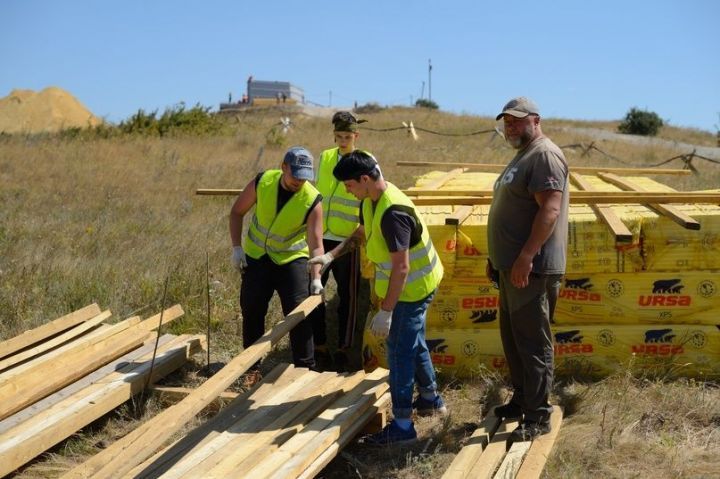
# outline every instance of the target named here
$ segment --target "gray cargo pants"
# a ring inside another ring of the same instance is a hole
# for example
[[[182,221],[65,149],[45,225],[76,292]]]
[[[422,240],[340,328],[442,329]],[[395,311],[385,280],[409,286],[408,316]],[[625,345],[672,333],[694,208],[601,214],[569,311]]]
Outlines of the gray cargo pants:
[[[501,270],[499,280],[499,313],[500,333],[514,391],[511,401],[522,408],[525,419],[529,421],[548,421],[553,409],[548,402],[553,380],[553,344],[550,326],[559,291],[562,275],[540,275],[532,273],[527,287],[520,289],[512,285],[509,270]]]

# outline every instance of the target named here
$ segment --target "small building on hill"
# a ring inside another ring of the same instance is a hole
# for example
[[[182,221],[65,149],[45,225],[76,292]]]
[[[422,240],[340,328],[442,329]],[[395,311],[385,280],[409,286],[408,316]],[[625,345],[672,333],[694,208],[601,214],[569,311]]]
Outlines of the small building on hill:
[[[305,103],[304,93],[303,89],[289,82],[281,81],[273,81],[255,80],[251,75],[247,81],[247,85],[246,92],[239,101],[224,103],[220,103],[220,110],[232,110],[252,106],[258,106],[282,104],[291,105]]]

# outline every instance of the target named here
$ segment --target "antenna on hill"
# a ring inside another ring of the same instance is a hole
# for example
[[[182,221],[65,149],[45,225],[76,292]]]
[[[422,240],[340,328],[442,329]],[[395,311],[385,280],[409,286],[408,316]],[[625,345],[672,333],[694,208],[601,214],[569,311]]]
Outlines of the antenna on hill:
[[[431,59],[429,59],[428,62],[428,100],[432,102],[431,85],[431,78],[432,68]]]
[[[423,99],[424,97],[424,95],[425,81],[422,81],[421,93],[420,94],[420,99]]]

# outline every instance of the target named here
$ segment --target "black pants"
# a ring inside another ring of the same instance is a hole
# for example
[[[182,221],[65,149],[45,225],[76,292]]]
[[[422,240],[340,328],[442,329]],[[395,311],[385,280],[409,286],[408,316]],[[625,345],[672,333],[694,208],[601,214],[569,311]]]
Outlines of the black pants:
[[[510,283],[510,270],[502,270],[499,275],[500,302],[499,307],[499,317],[500,333],[514,391],[511,401],[522,408],[525,418],[532,421],[548,421],[552,412],[552,407],[549,403],[549,397],[552,387],[554,364],[552,335],[550,327],[560,286],[561,275],[530,275],[529,285],[524,288],[516,288]]]
[[[248,267],[243,271],[240,295],[240,303],[243,320],[242,325],[243,347],[248,348],[265,333],[265,318],[272,295],[276,290],[279,295],[284,316],[289,313],[309,296],[309,276],[307,270],[307,258],[301,258],[283,265],[277,265],[266,255],[258,260],[247,257]],[[294,366],[314,368],[314,355],[312,322],[308,316],[289,332]]]
[[[354,250],[337,258],[332,262],[330,267],[323,275],[321,279],[323,285],[326,285],[331,271],[337,285],[337,293],[339,301],[337,314],[338,348],[348,349],[352,347],[356,322],[358,290],[360,278],[359,252]],[[327,342],[326,307],[323,303],[311,314],[315,344],[324,346]],[[325,251],[329,251],[337,246],[340,242],[329,240],[323,240]]]

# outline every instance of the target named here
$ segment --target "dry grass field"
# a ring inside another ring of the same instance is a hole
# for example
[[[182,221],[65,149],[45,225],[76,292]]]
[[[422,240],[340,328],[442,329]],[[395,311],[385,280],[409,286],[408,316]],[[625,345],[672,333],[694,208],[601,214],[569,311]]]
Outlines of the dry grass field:
[[[159,310],[166,277],[169,281],[166,303],[182,303],[187,315],[171,327],[174,332],[205,332],[206,257],[209,261],[212,316],[212,361],[227,361],[240,351],[239,330],[238,275],[231,266],[227,216],[233,197],[195,196],[196,188],[241,188],[260,170],[278,166],[286,147],[301,143],[317,155],[332,144],[330,119],[310,117],[294,110],[270,109],[229,118],[229,133],[210,137],[127,137],[104,139],[65,138],[56,135],[0,136],[0,340],[93,302],[110,309],[118,319]],[[636,477],[675,478],[720,477],[720,391],[717,384],[688,380],[666,381],[620,374],[592,384],[571,378],[558,378],[554,397],[566,409],[566,418],[544,474],[549,478],[601,477],[624,478]],[[440,373],[441,384],[452,413],[448,421],[437,418],[419,420],[420,440],[415,446],[375,450],[353,443],[325,469],[323,478],[439,478],[488,408],[503,399],[503,378],[485,376],[462,380]],[[415,177],[430,169],[398,167],[396,161],[416,161],[506,163],[513,152],[495,135],[447,136],[421,132],[419,141],[413,141],[405,131],[363,131],[361,135],[359,146],[375,153],[386,177],[403,188],[412,185]],[[55,477],[156,413],[160,406],[152,400],[128,405],[91,425],[19,472],[16,477]],[[420,128],[445,133],[469,133],[496,127],[494,120],[419,109],[396,108],[365,115],[368,128],[387,129],[411,121]],[[598,140],[596,147],[635,166],[652,164],[689,151],[634,145],[620,141]],[[560,145],[588,144],[594,139],[573,133],[568,127],[616,129],[610,122],[543,121],[544,132]],[[685,177],[654,177],[680,190],[717,188],[720,183],[720,164],[696,161],[701,174]],[[665,127],[659,137],[706,146],[715,145],[712,133]],[[583,157],[579,149],[565,150],[572,166],[623,166],[597,151]],[[294,125],[286,137],[269,133],[286,114]],[[201,381],[191,368],[169,380],[185,384]],[[288,351],[282,347],[267,362],[288,360]],[[279,305],[274,303],[267,324],[280,319]],[[680,161],[664,166],[682,167]]]

